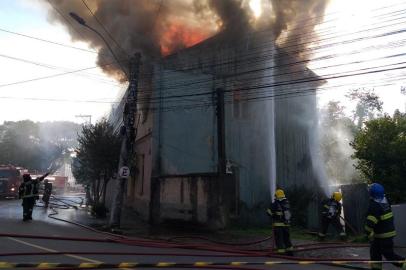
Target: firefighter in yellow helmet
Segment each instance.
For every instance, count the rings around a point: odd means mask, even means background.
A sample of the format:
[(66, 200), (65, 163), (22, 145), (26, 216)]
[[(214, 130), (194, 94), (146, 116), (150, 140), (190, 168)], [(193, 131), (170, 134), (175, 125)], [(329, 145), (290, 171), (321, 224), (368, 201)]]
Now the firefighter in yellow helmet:
[(290, 238), (290, 234), (289, 229), (291, 221), (291, 217), (290, 206), (289, 202), (286, 197), (284, 191), (281, 189), (277, 189), (275, 193), (275, 200), (267, 210), (267, 213), (271, 216), (272, 220), (272, 224), (274, 232), (275, 241), (277, 252), (282, 254), (285, 253), (288, 255), (293, 255), (293, 247)]
[(19, 198), (22, 199), (23, 213), (23, 221), (27, 221), (32, 220), (32, 214), (35, 203), (35, 202), (38, 198), (39, 194), (39, 184), (42, 180), (46, 179), (44, 178), (50, 174), (48, 173), (47, 173), (42, 176), (35, 179), (32, 179), (30, 174), (24, 174), (23, 177), (23, 182), (19, 187)]
[(345, 240), (346, 234), (344, 228), (340, 221), (341, 212), (342, 210), (342, 206), (340, 202), (342, 198), (342, 194), (339, 192), (333, 192), (331, 198), (327, 199), (322, 202), (322, 213), (321, 230), (318, 235), (320, 240), (324, 240), (329, 226), (331, 223), (339, 233), (340, 237)]

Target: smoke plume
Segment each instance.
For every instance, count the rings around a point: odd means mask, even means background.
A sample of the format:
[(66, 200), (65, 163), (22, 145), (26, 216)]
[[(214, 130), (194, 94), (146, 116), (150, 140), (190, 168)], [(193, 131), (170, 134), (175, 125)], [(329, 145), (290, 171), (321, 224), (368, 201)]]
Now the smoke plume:
[[(221, 31), (230, 33), (230, 37), (236, 37), (242, 29), (250, 29), (267, 28), (272, 29), (275, 37), (280, 37), (283, 32), (286, 43), (293, 42), (300, 44), (304, 42), (297, 39), (297, 33), (307, 41), (314, 37), (314, 26), (323, 19), (324, 9), (328, 0), (260, 0), (261, 15), (257, 18), (250, 7), (250, 0), (113, 0), (41, 0), (48, 8), (50, 21), (60, 23), (66, 26), (73, 40), (86, 42), (99, 52), (98, 63), (105, 72), (123, 82), (125, 78), (118, 64), (105, 65), (114, 62), (110, 52), (101, 38), (94, 33), (82, 27), (69, 16), (69, 12), (74, 12), (84, 19), (88, 25), (94, 28), (104, 36), (111, 46), (124, 66), (129, 55), (139, 52), (143, 53), (143, 61), (149, 61), (167, 55), (183, 48), (192, 46)], [(306, 19), (306, 24), (300, 22)], [(103, 26), (98, 24), (98, 19)], [(104, 28), (108, 30), (107, 34)]]

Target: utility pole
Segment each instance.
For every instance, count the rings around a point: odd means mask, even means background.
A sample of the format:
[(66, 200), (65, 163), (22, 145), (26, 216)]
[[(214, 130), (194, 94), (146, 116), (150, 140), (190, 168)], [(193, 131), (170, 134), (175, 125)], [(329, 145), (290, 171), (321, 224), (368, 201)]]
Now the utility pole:
[(217, 126), (218, 151), (218, 173), (221, 178), (226, 174), (226, 160), (225, 137), (225, 121), (224, 98), (224, 90), (221, 88), (217, 88), (216, 91), (217, 99), (216, 97), (217, 102), (216, 106)]
[(109, 224), (110, 228), (119, 228), (121, 221), (121, 212), (124, 199), (124, 196), (127, 178), (129, 177), (129, 162), (134, 151), (133, 147), (136, 135), (135, 118), (137, 107), (137, 97), (140, 61), (141, 55), (137, 52), (130, 60), (130, 72), (129, 85), (126, 97), (126, 102), (123, 113), (123, 119), (124, 125), (120, 128), (120, 133), (122, 136), (122, 140), (119, 163), (118, 170), (118, 177), (116, 183), (116, 191), (114, 195)]
[(224, 184), (226, 180), (226, 158), (225, 135), (225, 120), (224, 97), (224, 90), (221, 88), (216, 88), (216, 107), (217, 129), (217, 152), (218, 156), (217, 173), (217, 180), (213, 184), (213, 190), (211, 191), (210, 208), (210, 213), (212, 221), (210, 226), (214, 228), (223, 228), (224, 226), (223, 221), (222, 223), (224, 212), (224, 200), (223, 196)]

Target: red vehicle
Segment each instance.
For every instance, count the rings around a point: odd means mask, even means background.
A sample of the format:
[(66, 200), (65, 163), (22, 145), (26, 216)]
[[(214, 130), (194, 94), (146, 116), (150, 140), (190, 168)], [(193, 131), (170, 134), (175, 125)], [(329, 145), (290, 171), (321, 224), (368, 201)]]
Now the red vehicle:
[(11, 165), (0, 165), (0, 197), (3, 198), (18, 198), (18, 188), (22, 181), (22, 176), (19, 169)]

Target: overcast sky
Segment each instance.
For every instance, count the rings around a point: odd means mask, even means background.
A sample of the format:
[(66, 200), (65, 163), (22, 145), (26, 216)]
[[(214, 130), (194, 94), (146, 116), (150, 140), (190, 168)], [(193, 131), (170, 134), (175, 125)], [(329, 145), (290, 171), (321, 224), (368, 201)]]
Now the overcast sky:
[[(110, 101), (114, 101), (123, 87), (96, 68), (96, 54), (83, 43), (73, 43), (63, 26), (56, 24), (50, 24), (47, 20), (47, 10), (39, 5), (36, 0), (0, 0), (0, 124), (5, 120), (14, 120), (30, 119), (36, 121), (68, 120), (78, 122), (83, 122), (76, 115), (91, 115), (94, 120), (106, 115), (111, 107)], [(350, 17), (341, 16), (335, 25), (335, 30), (339, 32), (349, 31), (359, 24), (369, 23), (368, 18), (372, 10), (389, 3), (402, 2), (397, 0), (388, 1), (360, 0), (355, 1), (343, 0), (334, 0), (326, 13), (340, 12)], [(405, 80), (399, 80), (389, 86), (382, 86), (374, 87), (384, 102), (385, 111), (392, 113), (395, 108), (405, 110), (405, 96), (400, 95), (400, 87)], [(320, 95), (319, 99), (322, 105), (332, 99), (343, 100), (344, 93), (350, 87), (343, 87)], [(69, 48), (31, 39), (7, 32), (8, 31), (23, 34), (73, 46), (84, 50)], [(89, 69), (83, 72), (27, 82), (22, 82), (36, 78), (46, 77), (81, 69)], [(310, 65), (320, 75), (325, 75), (318, 65), (318, 62)], [(375, 51), (364, 56), (365, 59), (375, 56)], [(405, 47), (400, 46), (399, 51), (405, 51)], [(334, 85), (337, 81), (327, 83)]]

